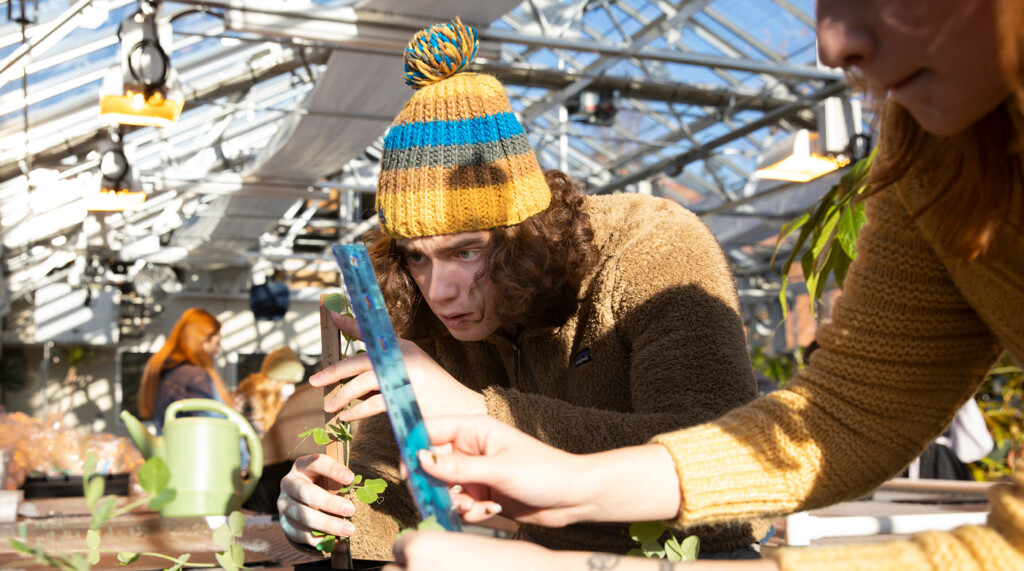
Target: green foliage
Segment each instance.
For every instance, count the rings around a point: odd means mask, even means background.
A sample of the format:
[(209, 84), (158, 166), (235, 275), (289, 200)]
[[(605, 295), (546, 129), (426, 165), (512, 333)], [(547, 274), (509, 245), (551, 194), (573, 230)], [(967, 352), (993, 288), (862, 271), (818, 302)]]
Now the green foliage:
[(666, 559), (671, 562), (690, 561), (696, 560), (699, 553), (699, 537), (692, 535), (686, 537), (681, 543), (664, 523), (658, 521), (633, 523), (629, 529), (629, 536), (641, 546), (630, 550), (627, 555)]
[(330, 311), (341, 314), (351, 314), (350, 309), (350, 305), (347, 296), (344, 296), (338, 293), (333, 293), (324, 297), (323, 301), (323, 305)]
[(795, 260), (799, 257), (810, 298), (812, 316), (831, 274), (839, 288), (843, 286), (848, 268), (857, 255), (856, 243), (861, 228), (866, 222), (863, 202), (856, 199), (868, 189), (868, 173), (877, 148), (869, 156), (859, 161), (807, 212), (784, 225), (778, 235), (776, 249), (771, 262), (774, 267), (775, 257), (787, 237), (799, 230), (791, 251), (779, 272), (782, 279), (780, 295), (784, 319), (787, 315), (786, 294), (790, 270)]
[(1004, 354), (990, 371), (979, 389), (977, 401), (985, 417), (987, 425), (995, 444), (993, 451), (985, 458), (969, 465), (976, 480), (983, 481), (995, 480), (1011, 474), (1014, 462), (1024, 455), (1024, 396), (1024, 372), (1014, 364), (1008, 354)]
[[(337, 493), (352, 496), (362, 503), (369, 504), (376, 502), (387, 487), (387, 482), (382, 479), (373, 479), (363, 480), (363, 476), (357, 474), (349, 485), (342, 487)], [(329, 424), (323, 428), (316, 427), (300, 433), (298, 437), (304, 439), (311, 436), (318, 445), (324, 446), (332, 442), (350, 443), (353, 439), (350, 423), (340, 422), (335, 424)], [(349, 301), (346, 296), (335, 293), (324, 297), (322, 303), (328, 310), (353, 317)], [(333, 553), (339, 543), (347, 543), (348, 539), (313, 530), (312, 536), (320, 538), (315, 548), (325, 553)], [(346, 355), (350, 354), (354, 338), (343, 334), (346, 344), (341, 354)], [(349, 463), (348, 450), (346, 445), (344, 463), (347, 468)], [(349, 551), (349, 568), (352, 568), (351, 552)], [(364, 353), (364, 350), (357, 350), (354, 354)]]
[[(32, 547), (17, 539), (7, 538), (10, 545), (17, 551), (30, 557), (29, 562), (65, 571), (90, 571), (92, 567), (100, 562), (101, 554), (115, 552), (101, 550), (101, 526), (112, 518), (125, 513), (148, 502), (152, 509), (157, 509), (175, 496), (174, 490), (167, 488), (170, 481), (170, 473), (165, 461), (158, 457), (151, 458), (138, 470), (139, 484), (147, 494), (117, 510), (115, 496), (104, 496), (105, 482), (103, 475), (94, 473), (98, 460), (95, 455), (90, 453), (85, 461), (83, 473), (83, 493), (91, 515), (90, 526), (86, 535), (87, 554), (76, 553), (61, 555), (48, 553), (43, 546)], [(215, 554), (219, 567), (232, 571), (244, 570), (244, 550), (234, 541), (242, 536), (245, 524), (245, 517), (238, 511), (231, 513), (227, 522), (214, 531), (214, 541), (224, 552)], [(116, 552), (119, 567), (128, 565), (138, 560), (143, 555), (167, 560), (173, 563), (166, 571), (177, 571), (183, 568), (191, 557), (187, 553), (176, 558), (158, 553)], [(217, 567), (211, 564), (193, 564), (189, 567)]]
[(426, 519), (419, 521), (415, 528), (407, 527), (403, 528), (396, 534), (395, 539), (396, 541), (404, 535), (414, 530), (421, 531), (447, 531), (437, 520), (436, 516), (431, 516)]
[(774, 356), (767, 355), (761, 346), (755, 346), (751, 358), (752, 365), (755, 370), (763, 374), (772, 380), (781, 388), (794, 376), (797, 370), (801, 367), (795, 357), (783, 354)]

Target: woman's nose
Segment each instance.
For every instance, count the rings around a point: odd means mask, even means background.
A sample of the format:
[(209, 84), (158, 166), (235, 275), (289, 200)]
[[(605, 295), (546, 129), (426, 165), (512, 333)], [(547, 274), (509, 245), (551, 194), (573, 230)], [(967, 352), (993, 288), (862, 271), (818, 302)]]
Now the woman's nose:
[(819, 0), (817, 18), (818, 52), (820, 61), (826, 66), (847, 68), (857, 66), (874, 57), (875, 41), (872, 33), (864, 18), (866, 9), (858, 3), (838, 0)]

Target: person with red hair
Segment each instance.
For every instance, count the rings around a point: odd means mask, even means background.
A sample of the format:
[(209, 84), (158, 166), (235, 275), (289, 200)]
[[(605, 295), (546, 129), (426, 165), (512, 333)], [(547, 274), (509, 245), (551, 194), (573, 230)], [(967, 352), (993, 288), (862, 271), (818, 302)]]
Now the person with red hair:
[[(153, 418), (158, 434), (162, 432), (165, 410), (173, 402), (187, 398), (208, 398), (223, 403), (230, 402), (230, 396), (214, 366), (214, 358), (220, 352), (221, 324), (212, 314), (200, 308), (189, 308), (182, 315), (172, 329), (160, 350), (149, 359), (144, 369), (140, 386), (138, 402), (140, 416), (145, 419)], [(213, 415), (209, 413), (194, 412), (186, 414), (199, 415)]]

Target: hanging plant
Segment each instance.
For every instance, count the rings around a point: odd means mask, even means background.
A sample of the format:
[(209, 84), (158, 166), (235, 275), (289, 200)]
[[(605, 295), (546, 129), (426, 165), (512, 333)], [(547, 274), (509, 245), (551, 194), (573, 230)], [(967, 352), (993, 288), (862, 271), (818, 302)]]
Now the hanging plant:
[(779, 297), (785, 320), (788, 316), (786, 294), (791, 267), (799, 256), (810, 299), (811, 314), (815, 317), (818, 303), (830, 276), (834, 278), (836, 284), (842, 288), (849, 267), (857, 255), (857, 241), (860, 230), (867, 221), (863, 201), (857, 199), (868, 189), (868, 174), (877, 150), (877, 146), (867, 157), (859, 161), (818, 201), (805, 213), (784, 225), (780, 231), (771, 261), (772, 267), (785, 239), (795, 232), (799, 231), (790, 253), (778, 273), (783, 278)]

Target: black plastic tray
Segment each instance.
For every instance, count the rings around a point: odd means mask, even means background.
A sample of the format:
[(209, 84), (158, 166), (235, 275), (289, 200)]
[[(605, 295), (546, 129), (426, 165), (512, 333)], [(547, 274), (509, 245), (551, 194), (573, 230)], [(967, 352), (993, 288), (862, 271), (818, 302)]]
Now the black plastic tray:
[[(82, 476), (72, 476), (64, 475), (58, 476), (28, 477), (22, 486), (25, 498), (66, 497), (84, 496)], [(129, 474), (111, 474), (103, 476), (106, 481), (104, 495), (129, 496)]]

